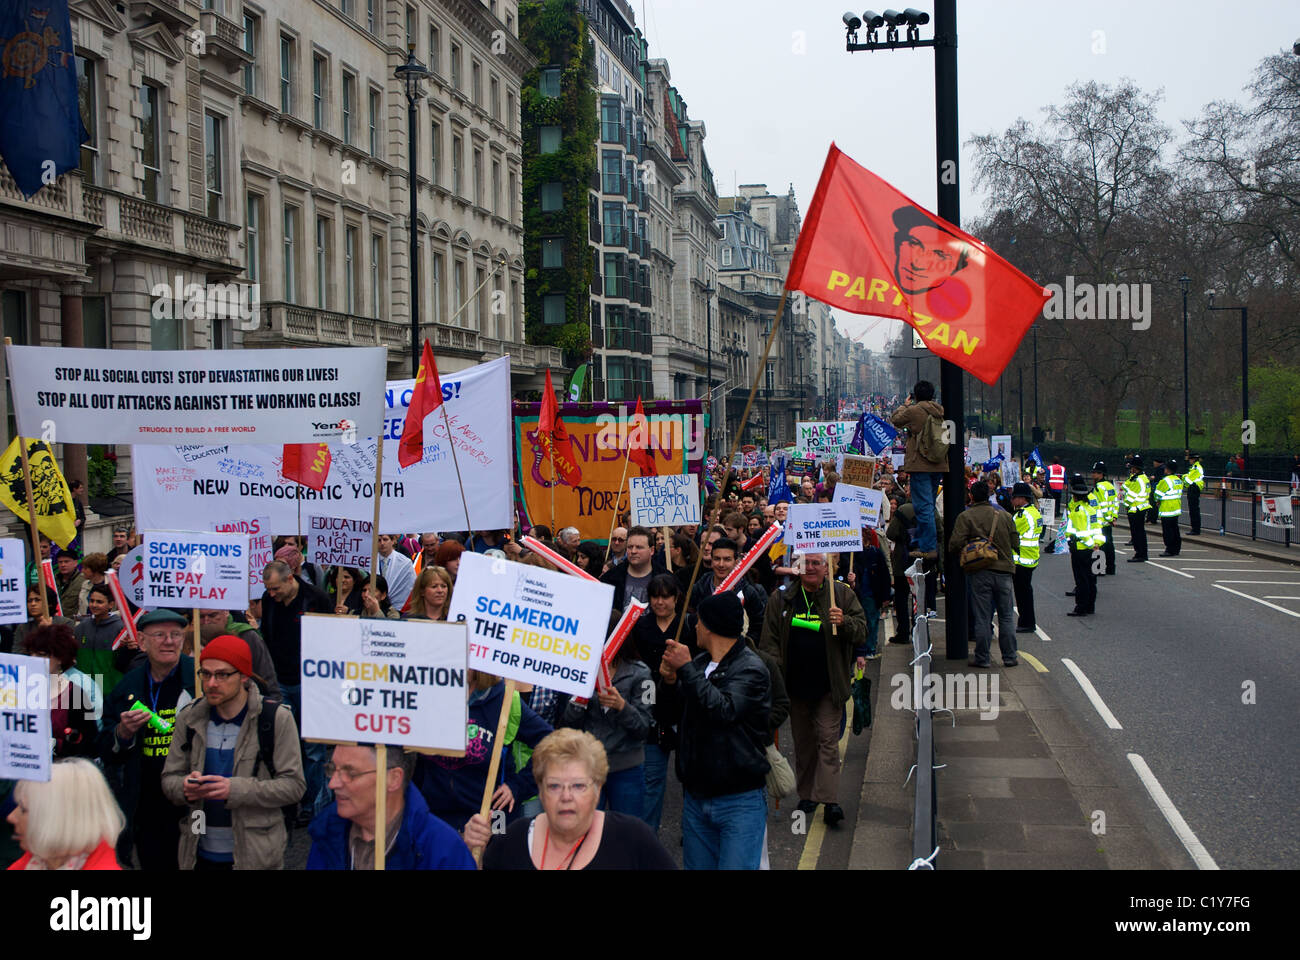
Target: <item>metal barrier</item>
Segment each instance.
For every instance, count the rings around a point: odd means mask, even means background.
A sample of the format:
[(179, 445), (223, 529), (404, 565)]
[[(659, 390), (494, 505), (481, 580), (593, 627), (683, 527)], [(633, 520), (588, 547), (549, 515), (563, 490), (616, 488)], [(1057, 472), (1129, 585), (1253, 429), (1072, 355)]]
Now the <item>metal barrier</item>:
[[(1216, 518), (1219, 533), (1248, 537), (1252, 540), (1278, 544), (1289, 549), (1292, 544), (1293, 529), (1265, 522), (1265, 513), (1260, 502), (1263, 497), (1291, 497), (1294, 516), (1297, 493), (1288, 482), (1206, 476), (1206, 489), (1200, 495), (1201, 529), (1214, 528)], [(1190, 515), (1185, 492), (1179, 526), (1190, 528)]]
[[(929, 622), (922, 602), (916, 608), (912, 636), (913, 706), (916, 718), (917, 754), (913, 770), (916, 775), (913, 828), (913, 860), (907, 869), (934, 869), (938, 853), (937, 830), (937, 793), (932, 711), (925, 696), (932, 649), (929, 633)], [(917, 590), (924, 590), (924, 575), (921, 571), (921, 562), (917, 561), (907, 572), (914, 598), (922, 596)]]

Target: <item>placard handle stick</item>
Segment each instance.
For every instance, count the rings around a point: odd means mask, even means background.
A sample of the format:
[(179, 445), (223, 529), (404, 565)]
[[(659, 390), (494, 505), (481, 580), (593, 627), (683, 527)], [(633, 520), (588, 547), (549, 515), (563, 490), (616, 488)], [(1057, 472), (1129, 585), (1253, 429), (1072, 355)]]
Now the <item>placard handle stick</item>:
[(607, 537), (607, 547), (605, 557), (605, 562), (608, 562), (612, 545), (612, 534), (617, 524), (619, 517), (619, 513), (618, 504), (623, 492), (626, 481), (627, 470), (630, 460), (630, 456), (629, 451), (625, 451), (624, 465), (616, 497), (609, 533)]
[[(379, 742), (376, 746), (376, 810), (374, 870), (385, 871), (386, 849), (386, 820), (387, 745)], [(382, 437), (379, 444), (382, 448)]]
[(195, 665), (195, 693), (197, 699), (203, 697), (201, 673), (199, 668), (202, 648), (200, 609), (196, 607), (192, 609), (194, 635), (193, 654)]
[(670, 528), (666, 523), (663, 528), (665, 559), (668, 572), (672, 572), (671, 547), (672, 547), (671, 540)]
[[(29, 525), (33, 551), (33, 563), (40, 567), (39, 533), (32, 486), (26, 438), (19, 438), (19, 445), (29, 520)], [(48, 596), (43, 577), (40, 580), (42, 588), (39, 592), (43, 619), (49, 617)], [(10, 338), (5, 337), (6, 346), (10, 343)]]
[[(828, 553), (827, 557), (829, 569), (830, 610), (837, 610), (834, 586), (839, 553)], [(832, 623), (832, 636), (838, 636), (838, 629), (836, 624)]]
[(382, 477), (383, 437), (377, 439), (377, 447), (372, 530), (372, 543), (370, 589), (373, 596), (377, 599), (378, 591), (376, 580), (379, 562), (378, 541), (380, 526), (380, 514), (382, 491)]
[[(506, 679), (499, 720), (495, 737), (492, 743), (492, 754), (480, 809), (481, 816), (488, 819), (502, 754), (501, 745), (505, 736), (516, 687), (515, 679)], [(482, 849), (474, 849), (475, 861), (481, 863)]]

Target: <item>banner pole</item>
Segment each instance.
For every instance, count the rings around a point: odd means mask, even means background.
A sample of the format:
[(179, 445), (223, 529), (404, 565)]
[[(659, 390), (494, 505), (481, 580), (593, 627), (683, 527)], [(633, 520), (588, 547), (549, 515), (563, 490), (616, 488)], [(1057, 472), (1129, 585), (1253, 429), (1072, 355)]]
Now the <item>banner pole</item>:
[(550, 477), (550, 527), (552, 538), (556, 536), (555, 523), (555, 494), (556, 478), (554, 464), (554, 436), (552, 432), (549, 447)]
[(668, 572), (672, 572), (670, 528), (666, 523), (663, 527), (664, 542), (665, 560)]
[[(789, 292), (789, 287), (784, 287), (765, 346), (762, 357), (758, 363), (744, 411), (738, 423), (746, 424), (759, 388), (759, 384), (766, 369), (766, 364), (785, 310)], [(724, 496), (733, 472), (731, 464), (739, 447), (743, 431), (739, 431), (732, 439), (731, 449), (727, 459), (727, 470), (718, 496)], [(691, 577), (685, 591), (685, 597), (689, 600), (700, 569), (703, 551), (698, 551)], [(686, 619), (684, 615), (679, 621), (674, 641), (680, 643), (681, 634)]]
[(450, 422), (446, 410), (446, 403), (444, 402), (439, 405), (442, 411), (449, 444), (457, 478), (469, 537), (472, 543), (475, 531), (468, 514), (468, 505), (463, 486), (463, 482), (459, 468), (454, 439), (451, 434)]
[(203, 695), (201, 674), (199, 668), (202, 647), (200, 609), (196, 607), (192, 609), (194, 634), (193, 656), (195, 664), (195, 697), (200, 699)]
[(625, 460), (619, 487), (616, 496), (614, 507), (614, 514), (612, 518), (609, 533), (607, 537), (607, 545), (605, 557), (605, 562), (608, 563), (612, 545), (612, 534), (617, 524), (619, 516), (618, 504), (622, 494), (626, 480), (627, 469), (630, 461), (630, 452), (625, 450)]
[[(39, 592), (43, 620), (50, 617), (47, 589), (41, 567), (41, 560), (39, 546), (39, 533), (30, 470), (26, 438), (19, 437), (19, 446), (27, 507), (29, 516), (29, 525), (33, 551), (33, 563), (37, 571), (37, 582), (42, 588)], [(10, 343), (10, 338), (5, 337), (6, 346)]]
[[(495, 737), (492, 743), (492, 755), (486, 779), (480, 810), (480, 815), (486, 818), (489, 816), (492, 796), (495, 791), (495, 785), (502, 757), (501, 743), (504, 739), (508, 725), (511, 708), (516, 688), (516, 680), (508, 679), (505, 683), (502, 703)], [(475, 849), (473, 852), (476, 862), (481, 864), (483, 849)]]
[(374, 503), (372, 529), (372, 557), (370, 581), (371, 593), (377, 598), (377, 587), (376, 580), (379, 562), (378, 546), (377, 545), (380, 528), (380, 516), (382, 485), (383, 438), (379, 437), (377, 441), (377, 449), (374, 490)]
[(379, 742), (376, 746), (376, 810), (374, 870), (385, 871), (386, 849), (386, 791), (387, 769), (387, 745)]
[[(827, 557), (829, 568), (829, 577), (830, 603), (829, 610), (833, 610), (837, 609), (834, 587), (835, 579), (839, 556), (839, 553), (828, 553)], [(838, 628), (836, 624), (832, 623), (832, 636), (838, 636)]]

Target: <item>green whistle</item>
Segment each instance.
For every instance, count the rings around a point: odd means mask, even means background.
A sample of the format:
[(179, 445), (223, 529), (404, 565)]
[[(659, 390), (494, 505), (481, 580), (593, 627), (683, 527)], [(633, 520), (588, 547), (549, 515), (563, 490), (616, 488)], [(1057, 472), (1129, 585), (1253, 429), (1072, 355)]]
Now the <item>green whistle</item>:
[(141, 711), (148, 716), (147, 725), (158, 733), (169, 734), (173, 731), (173, 725), (141, 702), (133, 695), (128, 695), (133, 702), (129, 709)]

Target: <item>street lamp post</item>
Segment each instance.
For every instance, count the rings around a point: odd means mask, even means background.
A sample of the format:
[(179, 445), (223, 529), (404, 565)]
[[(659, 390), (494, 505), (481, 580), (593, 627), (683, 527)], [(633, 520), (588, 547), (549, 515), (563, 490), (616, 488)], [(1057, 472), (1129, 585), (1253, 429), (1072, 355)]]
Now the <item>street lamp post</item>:
[(765, 434), (769, 453), (773, 448), (773, 443), (771, 432), (770, 406), (773, 383), (773, 361), (769, 360), (766, 365), (765, 371), (766, 379), (766, 400), (765, 423)]
[(706, 306), (706, 357), (707, 403), (709, 418), (706, 433), (706, 446), (710, 454), (714, 453), (711, 440), (713, 419), (712, 402), (712, 348), (711, 325), (711, 300), (715, 289), (710, 281), (705, 284)]
[(1241, 367), (1242, 389), (1243, 447), (1242, 456), (1246, 466), (1243, 470), (1243, 477), (1248, 476), (1249, 464), (1249, 445), (1245, 440), (1246, 431), (1245, 424), (1249, 419), (1248, 372), (1248, 340), (1247, 323), (1248, 315), (1246, 306), (1214, 306), (1214, 291), (1208, 291), (1208, 309), (1212, 311), (1234, 311), (1239, 310), (1241, 315)]
[(417, 103), (421, 96), (420, 81), (429, 75), (429, 70), (415, 59), (415, 43), (410, 43), (408, 47), (408, 60), (395, 69), (395, 75), (403, 84), (408, 103), (408, 171), (410, 295), (411, 351), (412, 377), (418, 376), (421, 348), (419, 330), (418, 269), (416, 168), (417, 162), (417, 143), (416, 139)]
[(1185, 451), (1190, 451), (1189, 389), (1188, 326), (1188, 298), (1191, 281), (1188, 276), (1184, 275), (1178, 278), (1182, 293), (1183, 333), (1183, 375)]

